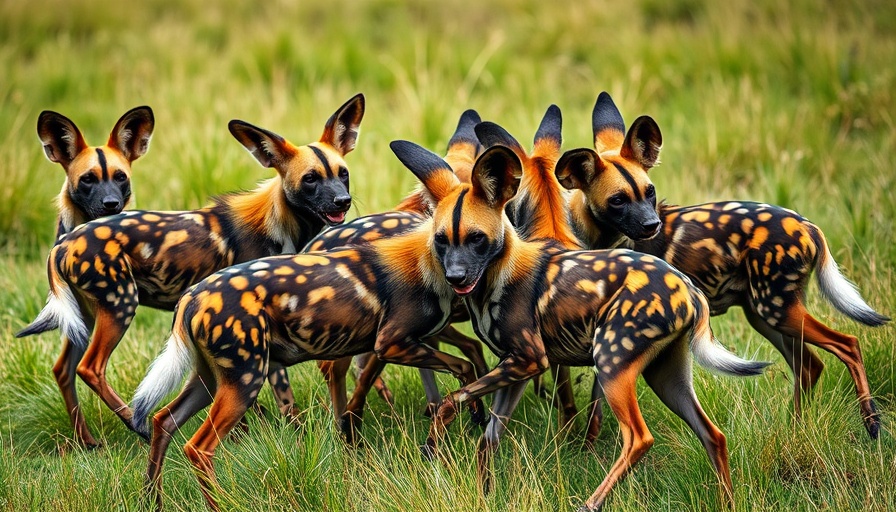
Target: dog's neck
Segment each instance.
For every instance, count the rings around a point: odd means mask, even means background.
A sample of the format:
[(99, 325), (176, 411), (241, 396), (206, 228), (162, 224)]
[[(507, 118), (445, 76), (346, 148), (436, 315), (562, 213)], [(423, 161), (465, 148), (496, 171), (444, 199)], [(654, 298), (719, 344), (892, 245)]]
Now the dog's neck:
[(283, 248), (280, 253), (287, 254), (295, 253), (324, 228), (325, 223), (311, 214), (302, 215), (290, 206), (283, 191), (281, 178), (277, 176), (262, 182), (255, 190), (225, 195), (216, 200), (216, 205), (222, 205), (232, 212), (231, 217), (245, 231), (267, 239)]

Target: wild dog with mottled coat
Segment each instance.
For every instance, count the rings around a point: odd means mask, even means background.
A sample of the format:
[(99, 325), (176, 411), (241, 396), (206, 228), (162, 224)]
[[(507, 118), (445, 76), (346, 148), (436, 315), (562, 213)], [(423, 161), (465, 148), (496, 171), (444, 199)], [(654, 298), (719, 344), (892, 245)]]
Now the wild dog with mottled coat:
[(715, 341), (709, 323), (709, 307), (703, 294), (683, 275), (658, 258), (626, 250), (604, 251), (566, 251), (553, 240), (530, 242), (521, 240), (504, 213), (505, 204), (518, 191), (521, 162), (510, 149), (498, 145), (486, 150), (477, 162), (470, 185), (460, 183), (443, 159), (414, 144), (398, 140), (391, 145), (401, 161), (416, 174), (436, 202), (429, 238), (430, 256), (445, 280), (467, 305), (477, 334), (501, 360), (491, 372), (445, 397), (434, 420), (424, 453), (432, 455), (448, 424), (456, 417), (458, 406), (495, 391), (491, 420), (478, 448), (478, 468), (483, 491), (490, 489), (490, 459), (529, 378), (545, 371), (550, 364), (594, 367), (603, 391), (619, 423), (623, 439), (623, 452), (583, 509), (599, 509), (612, 488), (652, 445), (653, 439), (641, 415), (636, 396), (636, 379), (641, 374), (660, 399), (687, 423), (703, 443), (729, 502), (732, 491), (725, 437), (702, 411), (692, 388), (691, 352), (700, 364), (722, 373), (738, 376), (758, 374), (767, 363), (748, 362), (731, 354)]
[[(475, 127), (477, 137), (482, 145), (487, 148), (496, 145), (502, 145), (512, 150), (521, 161), (523, 172), (518, 192), (507, 204), (505, 210), (510, 222), (523, 240), (554, 240), (563, 248), (569, 250), (583, 249), (584, 245), (577, 238), (570, 225), (565, 190), (555, 181), (554, 168), (561, 155), (562, 132), (562, 117), (560, 109), (555, 105), (551, 105), (543, 117), (535, 134), (532, 153), (528, 154), (519, 142), (502, 127), (492, 122), (482, 122)], [(569, 368), (564, 366), (551, 366), (554, 375), (556, 398), (545, 390), (538, 376), (533, 379), (536, 394), (553, 402), (562, 414), (561, 419), (564, 426), (570, 426), (578, 412), (575, 403)], [(599, 421), (592, 418), (589, 423)]]
[(104, 146), (92, 147), (87, 144), (81, 132), (69, 118), (52, 111), (42, 111), (38, 118), (37, 132), (47, 158), (52, 162), (59, 163), (65, 171), (66, 178), (56, 202), (58, 213), (56, 239), (69, 232), (76, 226), (92, 220), (119, 213), (129, 206), (132, 198), (131, 183), (131, 164), (147, 152), (154, 127), (153, 111), (146, 105), (127, 111), (115, 124)]
[[(380, 238), (402, 234), (416, 228), (431, 216), (433, 206), (423, 186), (419, 186), (399, 203), (393, 211), (359, 217), (340, 226), (324, 231), (309, 243), (306, 252), (330, 250), (342, 246), (367, 243)], [(454, 133), (448, 143), (445, 159), (462, 182), (468, 182), (475, 160), (481, 150), (474, 128), (481, 120), (478, 113), (471, 109), (462, 113)], [(321, 361), (317, 364), (328, 382), (335, 417), (341, 418), (346, 406), (346, 375), (351, 365), (349, 357), (335, 361)], [(473, 363), (478, 376), (488, 371), (481, 344), (478, 339), (468, 337), (450, 325), (427, 343), (437, 344), (440, 340), (457, 347)], [(421, 368), (420, 374), (427, 400), (426, 414), (431, 415), (440, 403), (441, 397), (433, 372)], [(458, 300), (452, 322), (462, 322), (469, 319), (465, 307)], [(359, 356), (361, 369), (371, 363), (369, 356)], [(380, 394), (384, 394), (385, 384), (376, 385), (382, 381), (377, 378), (374, 385)], [(372, 368), (366, 371), (377, 371)]]
[[(647, 172), (657, 164), (662, 141), (658, 127), (636, 120), (626, 135), (623, 119), (608, 93), (599, 94), (592, 116), (595, 150), (584, 148), (565, 152), (555, 170), (560, 183), (574, 192), (569, 202), (577, 234), (592, 249), (622, 246), (661, 257), (687, 275), (707, 295), (713, 316), (724, 313), (732, 306), (741, 306), (750, 325), (779, 350), (794, 374), (794, 410), (800, 415), (802, 395), (816, 385), (824, 365), (808, 345), (817, 346), (833, 354), (845, 364), (853, 380), (865, 428), (871, 438), (878, 438), (880, 419), (873, 400), (857, 338), (831, 329), (807, 312), (803, 301), (810, 276), (814, 269), (822, 295), (838, 310), (864, 325), (879, 326), (890, 320), (867, 305), (853, 284), (841, 274), (820, 228), (789, 209), (762, 203), (742, 201), (717, 202), (688, 206), (657, 205), (655, 190)], [(628, 141), (639, 134), (648, 140), (636, 151)]]
[[(373, 350), (376, 362), (401, 364), (451, 373), (465, 386), (477, 379), (471, 362), (429, 347), (423, 340), (440, 332), (451, 321), (455, 292), (442, 277), (442, 271), (432, 253), (430, 237), (432, 217), (405, 233), (331, 251), (265, 258), (224, 269), (195, 284), (178, 302), (172, 332), (164, 351), (153, 364), (134, 395), (132, 429), (148, 438), (146, 419), (162, 398), (179, 385), (186, 374), (191, 373), (181, 393), (153, 417), (147, 483), (160, 505), (161, 468), (168, 445), (177, 429), (198, 411), (211, 404), (209, 415), (183, 448), (199, 476), (204, 495), (212, 509), (218, 509), (210, 491), (216, 484), (212, 459), (220, 440), (232, 430), (255, 400), (272, 365), (285, 367), (307, 360), (333, 360)], [(367, 393), (376, 374), (364, 371), (341, 419), (350, 441), (360, 426)], [(485, 416), (480, 400), (470, 400), (474, 421), (481, 423)], [(480, 158), (476, 165), (490, 166), (491, 160)], [(458, 179), (448, 167), (452, 180)]]
[[(20, 337), (59, 328), (65, 337), (62, 353), (53, 369), (75, 431), (76, 440), (86, 446), (97, 446), (79, 408), (74, 379), (78, 374), (125, 423), (130, 425), (131, 411), (107, 382), (105, 371), (110, 356), (127, 329), (139, 305), (171, 310), (186, 289), (221, 268), (266, 256), (296, 252), (326, 225), (341, 224), (351, 203), (348, 170), (343, 157), (355, 147), (365, 99), (359, 94), (340, 107), (328, 120), (319, 142), (297, 147), (273, 132), (236, 120), (229, 122), (230, 133), (265, 167), (275, 168), (277, 175), (250, 192), (233, 193), (217, 198), (211, 206), (194, 211), (172, 212), (133, 211), (84, 224), (71, 232), (51, 251), (48, 261), (49, 301), (35, 321), (16, 335)], [(276, 389), (282, 383), (271, 381)]]

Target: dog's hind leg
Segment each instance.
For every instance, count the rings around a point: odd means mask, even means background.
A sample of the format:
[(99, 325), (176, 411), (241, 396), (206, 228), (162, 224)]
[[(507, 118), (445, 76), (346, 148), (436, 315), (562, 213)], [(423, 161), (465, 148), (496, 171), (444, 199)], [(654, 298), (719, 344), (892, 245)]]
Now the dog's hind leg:
[(88, 448), (93, 448), (100, 445), (90, 432), (79, 404), (75, 382), (76, 371), (79, 363), (84, 353), (83, 349), (72, 343), (67, 337), (63, 336), (63, 347), (59, 357), (53, 368), (56, 381), (61, 393), (74, 430), (75, 441)]

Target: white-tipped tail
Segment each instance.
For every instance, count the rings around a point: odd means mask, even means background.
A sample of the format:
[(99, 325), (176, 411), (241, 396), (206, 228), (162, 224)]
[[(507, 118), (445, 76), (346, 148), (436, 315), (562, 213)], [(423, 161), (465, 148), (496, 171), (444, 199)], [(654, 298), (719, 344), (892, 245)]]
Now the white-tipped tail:
[[(770, 366), (771, 362), (751, 361), (743, 359), (725, 349), (717, 340), (713, 334), (709, 323), (708, 304), (700, 292), (699, 297), (701, 303), (697, 305), (697, 316), (690, 346), (692, 354), (699, 365), (711, 371), (731, 376), (751, 376), (761, 374), (764, 368)], [(696, 296), (696, 292), (691, 295)]]
[(822, 294), (836, 309), (851, 318), (866, 325), (873, 326), (879, 326), (889, 322), (889, 318), (876, 312), (864, 301), (855, 285), (842, 275), (836, 262), (830, 253), (825, 240), (820, 230), (817, 230), (820, 240), (819, 248), (818, 265), (816, 272), (817, 281)]
[(133, 411), (132, 427), (135, 431), (148, 438), (147, 417), (164, 397), (175, 389), (182, 381), (187, 372), (194, 365), (194, 352), (186, 340), (182, 339), (175, 330), (170, 337), (163, 352), (153, 361), (146, 375), (139, 385), (132, 400), (131, 407)]
[[(69, 285), (63, 281), (56, 281), (50, 292), (45, 306), (34, 321), (17, 333), (15, 337), (22, 337), (37, 334), (59, 328), (70, 341), (82, 350), (86, 349), (88, 342), (89, 331), (83, 319), (79, 306)], [(51, 273), (50, 279), (52, 283), (54, 277)]]

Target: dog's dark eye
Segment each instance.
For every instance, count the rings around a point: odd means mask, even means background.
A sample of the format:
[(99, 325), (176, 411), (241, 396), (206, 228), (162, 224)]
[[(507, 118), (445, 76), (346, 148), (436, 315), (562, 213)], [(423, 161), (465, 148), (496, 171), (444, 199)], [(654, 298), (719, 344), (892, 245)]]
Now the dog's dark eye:
[(481, 243), (486, 239), (485, 235), (481, 232), (471, 232), (467, 237), (467, 242), (471, 244), (477, 245)]
[(340, 179), (344, 180), (348, 178), (349, 177), (349, 173), (347, 169), (343, 167), (344, 168), (340, 168), (338, 175)]
[(303, 176), (303, 182), (309, 184), (314, 183), (318, 180), (318, 176), (316, 172), (311, 172)]
[(447, 236), (445, 233), (439, 232), (441, 233), (437, 233), (434, 237), (434, 242), (438, 245), (447, 245), (449, 241)]
[(608, 203), (612, 206), (616, 206), (616, 207), (624, 205), (626, 203), (628, 198), (625, 194), (620, 193), (614, 195), (609, 198)]
[(646, 190), (645, 195), (647, 198), (651, 198), (655, 197), (655, 188), (653, 185), (649, 185)]
[(121, 183), (122, 183), (128, 180), (127, 174), (120, 170), (115, 172), (113, 176), (114, 181)]
[(97, 178), (93, 173), (89, 173), (84, 175), (80, 178), (79, 184), (91, 185), (97, 183)]

